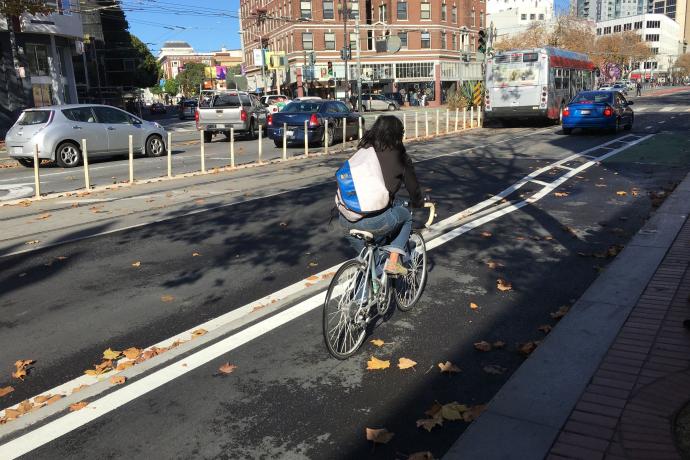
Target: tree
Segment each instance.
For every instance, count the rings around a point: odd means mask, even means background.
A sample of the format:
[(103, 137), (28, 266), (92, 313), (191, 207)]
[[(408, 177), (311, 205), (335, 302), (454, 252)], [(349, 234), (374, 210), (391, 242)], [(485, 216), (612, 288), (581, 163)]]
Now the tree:
[(141, 88), (152, 86), (158, 83), (161, 71), (160, 67), (155, 58), (145, 44), (135, 36), (130, 33), (130, 39), (133, 55), (137, 62), (136, 72), (132, 76), (132, 85)]
[(179, 84), (177, 80), (178, 79), (167, 79), (163, 88), (164, 92), (172, 96), (176, 96), (179, 92)]
[(680, 56), (675, 62), (674, 67), (681, 76), (685, 77), (690, 76), (690, 53), (687, 53)]
[(193, 95), (198, 94), (200, 87), (204, 80), (205, 65), (201, 63), (187, 63), (184, 70), (177, 75), (176, 79), (179, 85), (180, 91), (186, 97)]

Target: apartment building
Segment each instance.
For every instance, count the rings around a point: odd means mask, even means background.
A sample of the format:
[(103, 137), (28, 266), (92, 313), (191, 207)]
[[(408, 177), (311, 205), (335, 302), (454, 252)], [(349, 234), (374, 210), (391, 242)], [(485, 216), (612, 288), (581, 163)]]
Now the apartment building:
[(585, 18), (595, 21), (604, 21), (624, 17), (647, 13), (654, 0), (572, 0), (571, 5), (571, 9), (578, 17)]
[(213, 62), (213, 53), (209, 52), (196, 52), (191, 45), (186, 42), (180, 41), (169, 41), (164, 43), (160, 50), (159, 54), (157, 58), (163, 72), (163, 79), (174, 79), (184, 68), (186, 63), (202, 63), (207, 66), (211, 66)]
[[(481, 0), (240, 0), (240, 21), (244, 62), (250, 89), (282, 92), (295, 96), (307, 94), (329, 95), (340, 97), (356, 89), (357, 69), (356, 59), (358, 47), (360, 52), (363, 92), (424, 92), (430, 105), (440, 104), (449, 88), (461, 80), (481, 80), (481, 63), (472, 62), (477, 48), (477, 32), (487, 25), (486, 3)], [(287, 68), (273, 72), (265, 72), (265, 81), (261, 69), (261, 47), (271, 52), (282, 52), (286, 54)], [(386, 52), (386, 40), (392, 43), (398, 40), (389, 37), (399, 37), (400, 49), (395, 52)], [(351, 58), (346, 64), (341, 58), (341, 50), (347, 47), (351, 50)], [(315, 64), (310, 66), (309, 55), (314, 52)]]
[(597, 36), (603, 36), (630, 31), (636, 32), (651, 47), (654, 57), (644, 62), (634, 63), (629, 77), (636, 80), (640, 79), (649, 80), (664, 79), (669, 76), (669, 70), (675, 62), (679, 55), (683, 53), (683, 43), (681, 38), (680, 25), (675, 21), (664, 14), (644, 14), (597, 22), (596, 29)]
[(493, 24), (498, 36), (506, 36), (517, 35), (525, 31), (534, 23), (551, 24), (554, 19), (554, 5), (553, 1), (541, 0), (487, 0), (487, 6), (488, 22)]
[[(4, 133), (14, 122), (21, 111), (28, 107), (36, 107), (54, 104), (77, 102), (77, 93), (71, 57), (82, 51), (83, 31), (78, 0), (50, 0), (46, 2), (56, 13), (45, 16), (22, 15), (14, 20), (15, 41), (14, 54), (10, 42), (10, 35), (6, 18), (0, 18), (0, 59), (4, 72), (0, 73), (0, 133)], [(13, 53), (18, 62), (18, 67), (14, 65)]]

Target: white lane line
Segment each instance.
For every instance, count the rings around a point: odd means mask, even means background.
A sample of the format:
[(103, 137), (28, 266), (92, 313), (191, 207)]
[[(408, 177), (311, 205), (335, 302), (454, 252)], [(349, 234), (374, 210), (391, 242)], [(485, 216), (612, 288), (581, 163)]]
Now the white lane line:
[(646, 107), (636, 107), (635, 110), (637, 112), (641, 112), (646, 110), (648, 108)]
[(572, 170), (573, 168), (562, 165), (557, 165), (554, 167), (561, 169), (568, 170)]
[(659, 112), (669, 112), (675, 109), (672, 107), (664, 107), (660, 109)]
[[(169, 382), (302, 315), (321, 306), (325, 297), (325, 291), (319, 293), (280, 313), (194, 353), (187, 358), (169, 365), (126, 386), (92, 402), (85, 408), (77, 412), (69, 413), (0, 446), (0, 458), (15, 458), (25, 454), (108, 413), (137, 398)], [(561, 184), (582, 171), (598, 163), (598, 161), (590, 161), (566, 173), (534, 195), (527, 199), (467, 223), (435, 238), (427, 243), (427, 248), (431, 250), (479, 226), (537, 201), (547, 195)], [(648, 135), (604, 155), (599, 160), (610, 157), (652, 136)], [(335, 266), (326, 270), (335, 270)]]
[(657, 122), (660, 124), (663, 124), (667, 121), (664, 120), (662, 121)]
[(651, 129), (652, 129), (652, 126), (646, 126), (645, 129), (648, 129), (646, 130)]
[(543, 186), (549, 186), (549, 183), (540, 180), (534, 179), (532, 179), (529, 181)]

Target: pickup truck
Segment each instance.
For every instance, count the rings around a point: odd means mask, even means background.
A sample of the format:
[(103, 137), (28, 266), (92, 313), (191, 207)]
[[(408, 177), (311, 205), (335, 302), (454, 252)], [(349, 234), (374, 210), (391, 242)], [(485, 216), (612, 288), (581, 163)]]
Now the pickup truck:
[(264, 134), (266, 130), (266, 121), (267, 111), (254, 96), (246, 92), (236, 91), (218, 91), (210, 94), (206, 92), (200, 100), (195, 116), (197, 130), (204, 130), (204, 142), (211, 142), (214, 135), (222, 133), (229, 138), (230, 134), (230, 128), (234, 128), (234, 132), (252, 139), (258, 138), (258, 129), (261, 124)]

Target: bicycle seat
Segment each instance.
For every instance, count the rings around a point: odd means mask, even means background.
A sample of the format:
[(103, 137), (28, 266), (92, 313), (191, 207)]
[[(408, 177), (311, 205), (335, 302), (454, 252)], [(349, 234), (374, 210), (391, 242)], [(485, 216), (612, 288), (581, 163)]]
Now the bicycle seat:
[(356, 238), (361, 239), (367, 242), (371, 242), (374, 240), (374, 236), (371, 232), (353, 229), (349, 231), (350, 235)]

